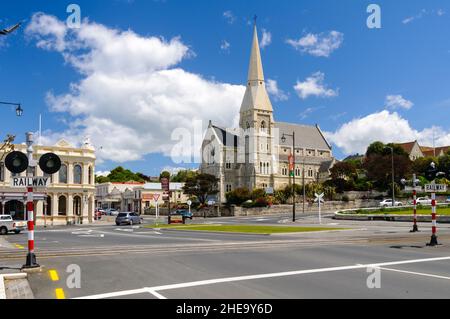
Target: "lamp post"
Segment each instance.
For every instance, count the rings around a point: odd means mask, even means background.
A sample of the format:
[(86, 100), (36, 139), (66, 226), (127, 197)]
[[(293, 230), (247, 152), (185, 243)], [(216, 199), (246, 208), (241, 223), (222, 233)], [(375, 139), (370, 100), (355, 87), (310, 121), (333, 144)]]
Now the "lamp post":
[(23, 110), (20, 103), (3, 102), (0, 102), (1, 105), (5, 105), (16, 106), (16, 114), (19, 118), (20, 117), (23, 115)]
[(293, 206), (293, 222), (297, 221), (296, 220), (296, 213), (295, 194), (295, 131), (291, 134), (286, 134), (284, 133), (281, 140), (284, 144), (286, 141), (286, 136), (291, 137), (293, 142), (292, 153), (291, 157), (292, 155), (293, 168), (292, 173), (293, 181), (292, 186)]
[(392, 147), (385, 147), (388, 148), (391, 150), (392, 169), (392, 207), (396, 206), (395, 205), (395, 183), (394, 166), (394, 148)]

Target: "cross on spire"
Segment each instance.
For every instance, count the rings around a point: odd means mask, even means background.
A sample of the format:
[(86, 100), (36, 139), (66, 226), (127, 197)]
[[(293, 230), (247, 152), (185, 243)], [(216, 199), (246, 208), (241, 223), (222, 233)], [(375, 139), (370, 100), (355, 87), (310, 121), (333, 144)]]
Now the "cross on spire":
[(258, 18), (256, 14), (254, 16), (254, 24), (255, 26), (257, 22), (257, 18)]

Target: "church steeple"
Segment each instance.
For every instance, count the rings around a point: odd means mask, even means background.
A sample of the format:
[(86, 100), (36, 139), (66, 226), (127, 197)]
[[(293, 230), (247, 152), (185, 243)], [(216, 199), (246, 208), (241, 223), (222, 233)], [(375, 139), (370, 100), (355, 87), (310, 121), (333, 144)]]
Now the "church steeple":
[(249, 70), (248, 76), (248, 80), (249, 82), (258, 81), (264, 81), (264, 76), (260, 51), (258, 35), (257, 31), (256, 22), (254, 26), (254, 31), (252, 47), (251, 54)]
[[(272, 113), (273, 111), (272, 105), (265, 87), (265, 82), (262, 62), (257, 30), (256, 21), (255, 22), (249, 69), (245, 95), (241, 107), (241, 125), (245, 125), (240, 127), (246, 127), (246, 124), (242, 122), (244, 117), (248, 117), (247, 111), (263, 111)], [(248, 122), (246, 118), (244, 122)]]

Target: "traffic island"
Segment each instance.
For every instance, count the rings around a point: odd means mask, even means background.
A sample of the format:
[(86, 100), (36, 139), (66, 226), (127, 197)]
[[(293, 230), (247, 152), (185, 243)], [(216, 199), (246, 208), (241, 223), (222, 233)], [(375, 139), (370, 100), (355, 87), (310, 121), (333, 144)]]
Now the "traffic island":
[(251, 234), (261, 235), (282, 234), (302, 233), (309, 232), (334, 231), (347, 230), (346, 228), (317, 227), (305, 227), (283, 226), (269, 226), (247, 225), (232, 225), (210, 224), (190, 224), (188, 225), (163, 225), (145, 226), (143, 227), (154, 229), (174, 230), (208, 232), (228, 233)]
[[(403, 208), (378, 208), (360, 209), (344, 210), (336, 212), (333, 218), (337, 220), (373, 221), (386, 221), (409, 222), (413, 222), (414, 219), (412, 207), (405, 207)], [(442, 223), (450, 223), (450, 205), (442, 205), (437, 207), (437, 222)], [(431, 210), (431, 206), (423, 206), (417, 209), (417, 222), (432, 222)]]

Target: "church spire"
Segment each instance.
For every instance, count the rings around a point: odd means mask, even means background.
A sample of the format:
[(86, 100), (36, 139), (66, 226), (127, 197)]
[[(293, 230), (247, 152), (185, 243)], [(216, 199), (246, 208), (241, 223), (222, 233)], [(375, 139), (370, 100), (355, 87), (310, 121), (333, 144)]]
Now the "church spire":
[(264, 81), (264, 75), (263, 71), (261, 55), (260, 50), (256, 22), (256, 18), (255, 16), (254, 31), (252, 47), (250, 62), (248, 77), (248, 81), (250, 82), (257, 81), (259, 82)]
[[(255, 20), (254, 31), (252, 45), (250, 62), (246, 90), (241, 107), (241, 122), (240, 120), (241, 127), (246, 127), (247, 120), (242, 117), (249, 111), (263, 111), (272, 113), (273, 111), (272, 105), (265, 86), (261, 55), (258, 38), (258, 34), (256, 24), (256, 18)], [(251, 126), (253, 120), (249, 121)]]

